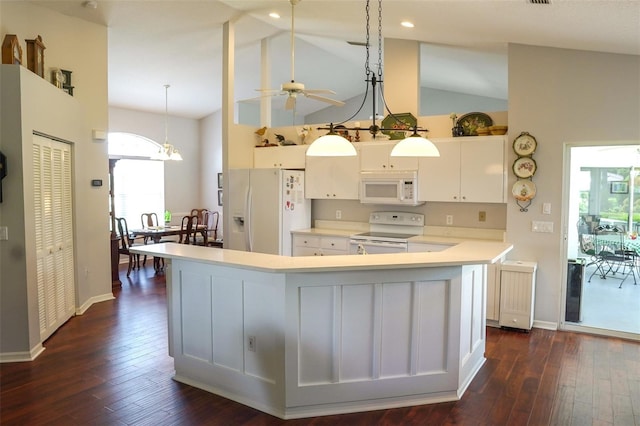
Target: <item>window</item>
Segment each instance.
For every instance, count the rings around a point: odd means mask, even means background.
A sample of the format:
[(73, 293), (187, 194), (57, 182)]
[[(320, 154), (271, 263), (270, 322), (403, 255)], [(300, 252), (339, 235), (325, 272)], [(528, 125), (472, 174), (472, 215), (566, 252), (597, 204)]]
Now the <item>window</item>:
[(108, 148), (110, 159), (118, 159), (114, 169), (114, 183), (115, 217), (125, 217), (130, 229), (141, 227), (140, 217), (142, 213), (154, 212), (158, 215), (159, 221), (163, 221), (165, 208), (164, 203), (164, 161), (150, 160), (150, 157), (158, 151), (160, 145), (149, 139), (137, 135), (125, 133), (110, 133)]

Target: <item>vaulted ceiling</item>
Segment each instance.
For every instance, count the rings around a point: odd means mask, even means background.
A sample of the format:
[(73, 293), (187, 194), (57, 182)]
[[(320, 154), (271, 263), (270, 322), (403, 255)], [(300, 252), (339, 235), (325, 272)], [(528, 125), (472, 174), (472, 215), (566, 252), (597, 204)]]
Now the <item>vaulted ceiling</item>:
[[(271, 88), (290, 80), (290, 47), (291, 5), (288, 0), (223, 0), (153, 1), (131, 0), (86, 2), (82, 0), (66, 1), (49, 0), (32, 2), (62, 13), (108, 26), (109, 105), (151, 112), (164, 112), (165, 100), (164, 84), (170, 84), (170, 114), (193, 118), (201, 118), (221, 109), (222, 27), (226, 21), (234, 21), (236, 50), (235, 100), (257, 97), (260, 86), (260, 42), (266, 39), (270, 44)], [(549, 4), (532, 4), (530, 0), (383, 0), (382, 5), (382, 37), (421, 41), (421, 79), (423, 87), (507, 99), (507, 43), (515, 43), (636, 55), (640, 55), (640, 2), (636, 0), (549, 0)], [(309, 88), (327, 88), (336, 91), (335, 99), (348, 100), (364, 91), (365, 48), (348, 42), (365, 42), (365, 0), (302, 0), (295, 7), (295, 79)], [(378, 1), (372, 0), (370, 6), (371, 64), (377, 63)], [(302, 114), (325, 108), (327, 104), (309, 99), (298, 101), (298, 111)], [(400, 26), (402, 20), (413, 21), (414, 29)], [(269, 17), (271, 12), (279, 12), (280, 20)], [(282, 108), (283, 102), (274, 104), (273, 108)]]

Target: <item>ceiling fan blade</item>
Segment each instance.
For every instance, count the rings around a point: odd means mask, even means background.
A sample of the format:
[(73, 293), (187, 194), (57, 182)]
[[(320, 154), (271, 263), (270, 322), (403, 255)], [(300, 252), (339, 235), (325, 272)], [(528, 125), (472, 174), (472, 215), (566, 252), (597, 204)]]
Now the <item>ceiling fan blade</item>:
[(255, 91), (264, 92), (279, 92), (282, 90), (280, 89), (255, 89)]
[(322, 93), (329, 94), (335, 94), (337, 93), (332, 90), (328, 89), (305, 89), (304, 92), (314, 94)]
[(289, 96), (285, 104), (285, 110), (293, 110), (296, 104), (296, 98), (292, 96)]
[(304, 95), (309, 98), (312, 99), (324, 102), (329, 103), (336, 106), (344, 106), (345, 104), (344, 102), (325, 97), (312, 94), (307, 94), (305, 91)]

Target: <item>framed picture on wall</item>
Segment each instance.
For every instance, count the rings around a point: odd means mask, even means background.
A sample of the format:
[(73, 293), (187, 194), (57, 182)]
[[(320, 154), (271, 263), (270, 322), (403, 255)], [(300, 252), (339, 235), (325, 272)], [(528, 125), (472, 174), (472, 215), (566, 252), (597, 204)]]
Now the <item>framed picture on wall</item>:
[(610, 185), (610, 193), (613, 194), (627, 194), (628, 192), (628, 183), (623, 181), (619, 181), (617, 182), (611, 182)]
[(223, 192), (222, 190), (218, 190), (218, 205), (221, 206), (223, 205)]
[(218, 183), (218, 188), (221, 189), (223, 188), (223, 175), (222, 173), (218, 173), (217, 175)]

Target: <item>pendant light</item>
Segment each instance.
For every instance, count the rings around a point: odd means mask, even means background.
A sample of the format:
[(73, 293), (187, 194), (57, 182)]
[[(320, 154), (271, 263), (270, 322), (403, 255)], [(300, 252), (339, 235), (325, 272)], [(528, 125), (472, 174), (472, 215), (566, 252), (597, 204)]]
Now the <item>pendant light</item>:
[(440, 155), (439, 151), (432, 141), (419, 135), (415, 127), (412, 134), (399, 142), (394, 146), (390, 154), (393, 157), (439, 157)]
[(168, 88), (171, 86), (167, 84), (164, 85), (165, 89), (165, 142), (160, 148), (157, 154), (152, 157), (152, 159), (165, 161), (167, 160), (182, 161), (183, 159), (181, 155), (177, 149), (173, 145), (169, 143), (168, 134)]
[[(370, 37), (369, 33), (370, 9), (369, 0), (366, 0), (366, 43), (365, 76), (366, 89), (363, 101), (356, 113), (346, 120), (337, 124), (341, 124), (351, 120), (360, 112), (366, 101), (370, 82), (372, 89), (372, 104), (373, 108), (372, 123), (368, 130), (375, 137), (381, 131), (396, 131), (399, 129), (386, 129), (377, 125), (376, 96), (376, 85), (380, 83), (379, 92), (386, 110), (397, 122), (401, 122), (389, 109), (384, 98), (382, 71), (382, 0), (378, 0), (378, 54), (377, 75), (369, 68), (369, 55)], [(333, 132), (333, 123), (329, 123), (329, 133), (319, 138), (311, 144), (307, 151), (307, 156), (354, 156), (358, 153), (349, 141)], [(418, 134), (419, 130), (426, 133), (427, 129), (420, 129), (415, 125), (412, 134), (395, 145), (390, 155), (396, 157), (440, 157), (439, 151), (432, 142)], [(355, 128), (346, 128), (346, 130), (363, 130), (359, 126)], [(325, 127), (320, 130), (327, 130)]]
[(306, 152), (306, 156), (356, 156), (357, 152), (354, 146), (348, 140), (334, 132), (332, 123), (328, 134), (322, 136), (314, 141), (309, 147)]

